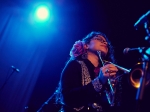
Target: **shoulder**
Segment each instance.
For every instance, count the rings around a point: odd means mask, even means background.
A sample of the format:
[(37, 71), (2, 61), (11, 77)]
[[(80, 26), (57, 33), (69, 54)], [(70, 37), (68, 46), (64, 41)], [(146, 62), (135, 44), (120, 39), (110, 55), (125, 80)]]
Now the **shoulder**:
[(85, 63), (86, 65), (85, 60), (81, 59), (69, 59), (65, 64), (64, 70), (65, 69), (81, 69), (82, 62), (83, 63)]
[(80, 65), (78, 61), (80, 60), (75, 59), (71, 59), (67, 61), (65, 65), (67, 65), (64, 67), (71, 66), (75, 66), (73, 67), (78, 66)]
[(80, 73), (81, 69), (81, 66), (79, 62), (78, 64), (78, 60), (72, 59), (74, 60), (71, 59), (67, 61), (62, 71), (63, 76), (66, 75), (64, 76), (69, 76), (67, 75), (72, 76), (69, 74), (76, 74)]

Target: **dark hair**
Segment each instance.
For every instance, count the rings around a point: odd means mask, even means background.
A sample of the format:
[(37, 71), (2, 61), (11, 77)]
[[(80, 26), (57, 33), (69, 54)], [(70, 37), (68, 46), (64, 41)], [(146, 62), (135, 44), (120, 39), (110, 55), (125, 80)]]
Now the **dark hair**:
[(96, 31), (93, 31), (90, 33), (81, 40), (88, 44), (89, 42), (90, 44), (91, 39), (96, 36), (99, 35), (103, 36), (106, 40), (108, 44), (108, 52), (105, 58), (105, 60), (115, 63), (114, 55), (114, 51), (113, 47), (110, 42), (106, 35), (104, 33)]

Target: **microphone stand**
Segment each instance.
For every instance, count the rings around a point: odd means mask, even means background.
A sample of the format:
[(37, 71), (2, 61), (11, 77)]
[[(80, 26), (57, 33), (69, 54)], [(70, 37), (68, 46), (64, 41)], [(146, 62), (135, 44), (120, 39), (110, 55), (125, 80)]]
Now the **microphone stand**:
[(53, 95), (48, 98), (46, 102), (44, 102), (41, 106), (36, 112), (43, 112), (43, 107), (46, 105), (48, 105), (49, 101), (52, 100), (53, 96), (54, 97), (56, 93), (57, 92), (53, 93)]
[[(9, 76), (6, 77), (5, 81), (1, 87), (0, 88), (0, 92), (1, 92), (3, 88), (4, 88), (7, 83), (7, 82), (9, 79), (14, 73), (14, 72), (18, 72), (21, 71), (13, 66), (11, 66), (12, 70), (12, 71)], [(8, 74), (7, 73), (7, 75), (8, 75)]]
[[(141, 52), (143, 64), (142, 68), (143, 72), (142, 77), (140, 79), (140, 86), (137, 91), (136, 96), (136, 107), (135, 112), (142, 112), (142, 107), (141, 109), (142, 105), (144, 92), (147, 79), (147, 72), (149, 61), (149, 57), (146, 58), (144, 53), (142, 52)], [(150, 36), (148, 24), (148, 22), (146, 22), (145, 21), (144, 26), (148, 35), (149, 36)], [(144, 51), (145, 53), (145, 50)]]
[(15, 71), (13, 68), (13, 71), (11, 73), (8, 77), (3, 84), (0, 89), (1, 92), (2, 90), (11, 76), (12, 76)]
[(142, 112), (141, 108), (142, 106), (143, 97), (145, 88), (145, 86), (147, 79), (146, 81), (147, 73), (148, 65), (148, 61), (143, 61), (143, 66), (142, 67), (143, 73), (141, 78), (140, 79), (140, 86), (137, 91), (136, 96), (136, 112)]

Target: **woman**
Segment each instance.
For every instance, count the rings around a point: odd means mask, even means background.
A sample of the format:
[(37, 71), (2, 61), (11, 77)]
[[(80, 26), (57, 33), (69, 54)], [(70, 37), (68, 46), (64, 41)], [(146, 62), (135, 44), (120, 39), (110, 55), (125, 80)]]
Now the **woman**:
[(56, 99), (56, 100), (62, 102), (60, 103), (64, 105), (62, 110), (66, 112), (78, 112), (76, 111), (83, 112), (98, 112), (102, 111), (105, 112), (109, 110), (107, 107), (109, 106), (108, 102), (106, 98), (105, 88), (107, 84), (109, 76), (110, 77), (115, 77), (118, 70), (113, 64), (104, 64), (103, 66), (102, 60), (106, 60), (112, 62), (114, 62), (113, 49), (109, 41), (105, 35), (106, 34), (104, 34), (100, 32), (91, 32), (84, 38), (80, 41), (75, 42), (70, 52), (70, 59), (66, 64), (62, 72), (58, 90), (57, 91), (58, 95)]

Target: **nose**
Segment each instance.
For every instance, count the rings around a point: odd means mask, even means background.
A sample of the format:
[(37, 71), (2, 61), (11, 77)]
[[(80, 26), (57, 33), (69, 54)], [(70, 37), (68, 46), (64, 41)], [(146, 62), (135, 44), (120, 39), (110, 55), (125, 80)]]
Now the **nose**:
[(107, 45), (108, 45), (107, 41), (102, 42)]

